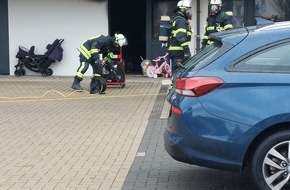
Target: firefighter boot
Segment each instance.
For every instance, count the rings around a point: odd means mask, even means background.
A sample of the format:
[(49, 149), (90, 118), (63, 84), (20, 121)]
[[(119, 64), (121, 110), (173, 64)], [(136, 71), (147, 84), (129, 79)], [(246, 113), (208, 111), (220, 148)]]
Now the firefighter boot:
[(83, 80), (81, 79), (76, 76), (74, 78), (74, 81), (71, 87), (72, 89), (77, 90), (82, 90), (84, 89), (80, 86), (80, 82)]

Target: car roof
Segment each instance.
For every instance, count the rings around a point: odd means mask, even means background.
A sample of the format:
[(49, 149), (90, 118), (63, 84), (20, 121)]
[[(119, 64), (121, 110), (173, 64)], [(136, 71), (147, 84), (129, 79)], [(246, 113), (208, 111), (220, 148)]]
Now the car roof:
[(277, 30), (286, 29), (290, 29), (290, 21), (285, 21), (283, 22), (277, 22), (273, 24), (262, 27), (257, 29), (256, 31), (262, 31)]
[(210, 36), (215, 39), (224, 43), (228, 43), (234, 45), (235, 45), (241, 41), (245, 38), (251, 33), (255, 33), (255, 35), (260, 35), (257, 33), (266, 31), (269, 32), (281, 31), (285, 30), (289, 32), (290, 35), (290, 21), (284, 21), (282, 22), (276, 22), (272, 24), (260, 26), (261, 25), (247, 27), (243, 28), (232, 29), (230, 30), (221, 32), (213, 33)]

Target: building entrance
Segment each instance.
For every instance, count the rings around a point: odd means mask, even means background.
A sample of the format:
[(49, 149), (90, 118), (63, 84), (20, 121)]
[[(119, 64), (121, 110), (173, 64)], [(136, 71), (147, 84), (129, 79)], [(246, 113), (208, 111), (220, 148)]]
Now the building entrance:
[(128, 41), (128, 46), (124, 46), (123, 51), (124, 52), (123, 57), (125, 61), (125, 67), (126, 73), (143, 73), (140, 65), (141, 61), (140, 57), (146, 58), (146, 0), (124, 0), (120, 1), (112, 0), (108, 0), (109, 20), (109, 31), (111, 36), (117, 31), (125, 35)]

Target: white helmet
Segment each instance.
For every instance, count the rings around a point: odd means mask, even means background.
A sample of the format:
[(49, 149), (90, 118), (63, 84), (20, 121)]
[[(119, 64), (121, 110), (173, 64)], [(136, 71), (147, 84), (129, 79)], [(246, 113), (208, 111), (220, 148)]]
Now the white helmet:
[(210, 0), (210, 4), (213, 5), (217, 5), (222, 6), (222, 0)]
[(222, 4), (222, 0), (210, 0), (210, 15), (215, 15), (221, 10)]
[(117, 34), (116, 32), (115, 37), (116, 42), (120, 45), (119, 46), (123, 47), (122, 46), (128, 45), (128, 43), (126, 37), (122, 34)]
[(177, 7), (182, 8), (191, 8), (191, 0), (181, 0), (177, 3)]

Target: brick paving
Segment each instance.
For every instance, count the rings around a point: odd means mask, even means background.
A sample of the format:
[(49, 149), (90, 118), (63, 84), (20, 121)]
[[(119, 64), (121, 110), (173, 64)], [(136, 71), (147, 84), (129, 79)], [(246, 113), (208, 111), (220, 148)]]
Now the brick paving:
[[(149, 116), (160, 88), (160, 80), (137, 77), (131, 77), (126, 84), (126, 88), (114, 87), (109, 87), (106, 95), (91, 95), (85, 92), (74, 93), (70, 88), (73, 78), (29, 76), (20, 77), (8, 76), (0, 76), (0, 102), (1, 106), (0, 113), (1, 117), (0, 126), (0, 189), (6, 190), (23, 189), (51, 189), (55, 190), (72, 189), (120, 189), (133, 161), (147, 125)], [(89, 77), (82, 82), (83, 87), (88, 91)]]
[[(166, 119), (162, 118), (165, 95), (161, 96), (158, 96), (149, 119), (149, 122), (138, 150), (138, 153), (143, 153), (134, 160), (132, 165), (122, 188), (124, 190), (134, 189), (135, 190), (254, 190), (247, 174), (242, 174), (231, 172), (217, 170), (196, 166), (185, 164), (174, 160), (164, 151), (163, 134), (166, 124)], [(162, 95), (168, 89), (163, 86), (160, 91)]]
[(85, 78), (82, 84), (86, 91), (82, 92), (75, 92), (70, 89), (73, 77), (56, 77), (26, 76), (22, 77), (6, 76), (0, 76), (0, 140), (0, 190), (92, 190), (170, 189), (191, 189), (202, 190), (217, 189), (232, 190), (251, 189), (247, 176), (229, 172), (224, 172), (185, 164), (175, 161), (166, 154), (163, 147), (163, 133), (167, 120), (160, 116), (164, 112), (163, 105), (167, 87), (161, 84), (162, 78), (154, 79), (132, 75), (127, 77), (125, 88), (115, 87), (108, 87), (106, 95), (91, 95), (87, 93), (89, 85), (89, 78)]

